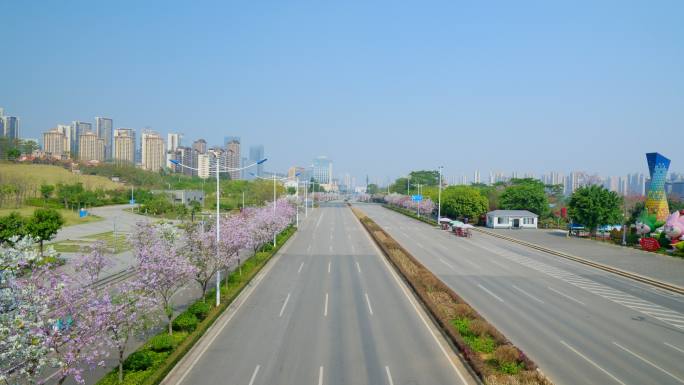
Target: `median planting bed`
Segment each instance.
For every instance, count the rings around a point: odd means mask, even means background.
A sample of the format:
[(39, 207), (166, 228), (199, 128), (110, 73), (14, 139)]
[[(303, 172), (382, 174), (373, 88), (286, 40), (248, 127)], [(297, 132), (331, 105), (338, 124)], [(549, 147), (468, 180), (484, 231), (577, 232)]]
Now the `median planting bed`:
[(215, 303), (216, 289), (208, 291), (203, 299), (198, 300), (175, 318), (172, 325), (174, 332), (171, 336), (164, 330), (149, 340), (137, 350), (129, 355), (124, 364), (124, 375), (123, 382), (118, 382), (118, 371), (114, 370), (99, 381), (97, 385), (113, 385), (118, 384), (135, 385), (154, 385), (159, 384), (180, 360), (194, 345), (248, 284), (294, 233), (296, 229), (290, 226), (277, 236), (277, 245), (274, 249), (269, 243), (243, 263), (241, 271), (235, 269), (221, 285), (221, 305), (216, 308)]
[(378, 225), (357, 208), (351, 209), (390, 261), (404, 278), (426, 307), (445, 333), (457, 347), (477, 375), (488, 385), (512, 385), (516, 384), (535, 385), (551, 385), (550, 381), (539, 372), (536, 365), (528, 357), (505, 338), (494, 326), (490, 324), (459, 296), (417, 260)]

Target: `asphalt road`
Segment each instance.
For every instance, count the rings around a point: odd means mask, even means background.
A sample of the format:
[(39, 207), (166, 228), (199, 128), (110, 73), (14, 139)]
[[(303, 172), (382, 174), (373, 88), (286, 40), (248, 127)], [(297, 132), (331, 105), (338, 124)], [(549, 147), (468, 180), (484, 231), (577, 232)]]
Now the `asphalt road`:
[(627, 247), (623, 247), (606, 242), (602, 242), (574, 237), (566, 237), (568, 231), (560, 230), (535, 230), (487, 229), (487, 230), (570, 254), (579, 256), (589, 260), (639, 274), (661, 281), (684, 287), (684, 259), (640, 250)]
[(217, 321), (217, 325), (226, 325), (205, 342), (205, 347), (193, 350), (172, 374), (164, 384), (279, 384), (283, 385), (420, 384), (452, 384), (475, 383), (458, 359), (448, 350), (439, 334), (379, 253), (349, 209), (343, 205), (323, 205), (303, 221), (298, 233), (267, 268), (266, 272), (243, 302), (225, 314), (227, 318)]
[(358, 205), (361, 209), (387, 231), (417, 258), (435, 273), (532, 358), (557, 385), (584, 384), (682, 384), (684, 380), (684, 298), (637, 282), (487, 235), (475, 233), (471, 239), (461, 238), (377, 205)]

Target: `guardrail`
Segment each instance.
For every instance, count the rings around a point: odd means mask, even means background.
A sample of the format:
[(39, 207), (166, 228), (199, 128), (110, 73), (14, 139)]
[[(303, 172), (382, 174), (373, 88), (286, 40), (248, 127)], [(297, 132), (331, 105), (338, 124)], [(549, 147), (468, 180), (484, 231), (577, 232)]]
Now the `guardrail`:
[(555, 250), (536, 244), (486, 230), (476, 227), (474, 230), (485, 234), (529, 247), (546, 253), (554, 255), (586, 265), (622, 276), (639, 282), (644, 283), (679, 294), (684, 295), (684, 288), (676, 285), (661, 281), (635, 273), (623, 270), (613, 267), (592, 261), (576, 256)]

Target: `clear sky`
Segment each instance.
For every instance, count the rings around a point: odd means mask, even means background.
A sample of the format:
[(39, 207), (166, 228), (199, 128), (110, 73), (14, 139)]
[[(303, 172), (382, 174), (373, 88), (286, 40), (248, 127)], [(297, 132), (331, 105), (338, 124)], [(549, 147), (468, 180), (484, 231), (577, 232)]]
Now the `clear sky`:
[(610, 176), (646, 170), (645, 152), (658, 151), (673, 159), (672, 170), (684, 171), (684, 4), (680, 1), (335, 1), (279, 1), (156, 2), (146, 1), (4, 1), (1, 6), (0, 45), (2, 49), (0, 103), (7, 113), (21, 117), (23, 136), (38, 138), (42, 131), (73, 120), (93, 121), (95, 116), (113, 117), (115, 127), (152, 128), (162, 133), (183, 132), (186, 142), (202, 136), (216, 145), (227, 135), (241, 136), (245, 145), (263, 143), (272, 162), (267, 169), (310, 164), (312, 157), (325, 154), (334, 160), (335, 171), (384, 180), (412, 170), (444, 165), (446, 174), (472, 173), (473, 169), (529, 172), (584, 170)]

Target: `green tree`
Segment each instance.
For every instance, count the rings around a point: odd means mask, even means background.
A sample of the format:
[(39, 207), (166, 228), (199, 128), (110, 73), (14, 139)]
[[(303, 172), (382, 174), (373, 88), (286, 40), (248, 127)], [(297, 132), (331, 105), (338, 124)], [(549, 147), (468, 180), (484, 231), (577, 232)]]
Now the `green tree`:
[(500, 202), (502, 208), (509, 210), (528, 210), (544, 218), (549, 212), (549, 204), (544, 184), (538, 181), (530, 179), (520, 179), (515, 181), (512, 185), (507, 187), (501, 195)]
[(449, 217), (456, 218), (468, 218), (470, 222), (475, 223), (479, 220), (480, 216), (486, 213), (488, 208), (488, 203), (487, 198), (481, 195), (478, 189), (468, 186), (450, 186), (442, 191), (442, 214)]
[(64, 225), (64, 220), (61, 214), (57, 210), (46, 208), (40, 208), (35, 210), (33, 214), (28, 221), (26, 225), (26, 232), (33, 237), (38, 239), (40, 244), (40, 248), (41, 256), (43, 253), (43, 247), (44, 241), (50, 241), (58, 231)]
[(394, 183), (390, 186), (390, 192), (406, 195), (409, 181), (407, 177), (400, 177), (402, 178), (397, 178)]
[(50, 198), (53, 193), (55, 189), (55, 185), (52, 185), (44, 184), (40, 186), (40, 191), (41, 195), (44, 199), (46, 201)]
[(12, 212), (6, 216), (0, 217), (0, 243), (10, 242), (10, 239), (15, 236), (23, 237), (26, 233), (26, 219), (17, 212)]
[(617, 195), (617, 193), (610, 191), (601, 186), (592, 185), (577, 189), (572, 195), (568, 204), (568, 213), (575, 223), (581, 224), (590, 229), (591, 233), (594, 234), (599, 226), (620, 223), (623, 218), (622, 210), (623, 198)]
[(10, 160), (15, 160), (21, 156), (21, 152), (18, 148), (14, 147), (13, 147), (9, 149), (7, 153), (7, 158)]
[(379, 192), (379, 188), (377, 184), (369, 184), (367, 187), (367, 191), (365, 191), (369, 194), (375, 194)]
[(21, 142), (20, 147), (21, 152), (28, 155), (32, 154), (35, 149), (36, 151), (39, 147), (37, 142), (33, 140), (26, 140)]
[(410, 172), (410, 182), (412, 185), (433, 186), (437, 186), (439, 182), (439, 171), (433, 170), (422, 170), (418, 171), (414, 171)]

